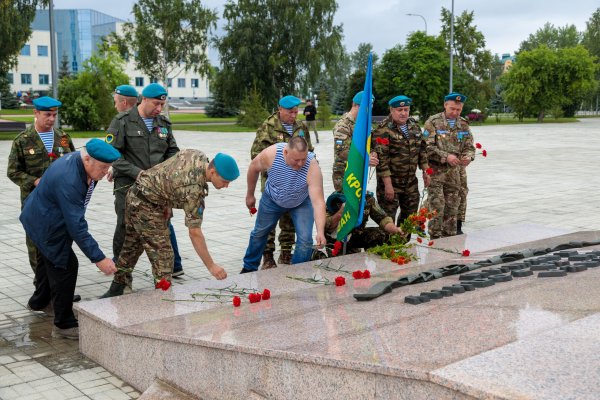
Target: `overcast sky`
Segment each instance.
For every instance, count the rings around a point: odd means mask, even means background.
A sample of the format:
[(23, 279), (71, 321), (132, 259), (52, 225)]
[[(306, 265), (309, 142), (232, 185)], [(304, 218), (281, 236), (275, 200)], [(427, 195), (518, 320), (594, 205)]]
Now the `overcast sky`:
[[(455, 15), (467, 10), (475, 12), (475, 23), (486, 39), (486, 47), (494, 53), (513, 53), (527, 37), (548, 22), (561, 27), (567, 24), (574, 24), (580, 32), (586, 29), (586, 22), (600, 5), (599, 0), (499, 0), (493, 1), (471, 0), (454, 0)], [(399, 43), (403, 44), (409, 32), (426, 29), (423, 18), (405, 15), (410, 13), (422, 15), (425, 19), (428, 33), (438, 35), (440, 30), (440, 12), (442, 7), (451, 8), (451, 0), (406, 0), (402, 1), (386, 0), (338, 0), (339, 9), (336, 14), (336, 24), (343, 24), (345, 48), (350, 52), (354, 51), (360, 42), (368, 42), (373, 44), (375, 52), (380, 56), (388, 49)], [(54, 0), (55, 9), (82, 8), (90, 8), (126, 20), (131, 20), (131, 10), (135, 0)], [(219, 18), (222, 18), (224, 0), (204, 0), (201, 4), (217, 11)], [(210, 54), (214, 64), (219, 63), (214, 49)], [(222, 31), (217, 30), (217, 36)]]

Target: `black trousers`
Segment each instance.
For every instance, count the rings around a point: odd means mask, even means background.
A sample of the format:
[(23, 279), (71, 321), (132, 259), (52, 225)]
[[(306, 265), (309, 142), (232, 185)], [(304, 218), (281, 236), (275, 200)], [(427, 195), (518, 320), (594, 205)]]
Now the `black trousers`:
[(78, 272), (78, 260), (72, 249), (70, 249), (69, 258), (66, 268), (58, 268), (48, 259), (43, 255), (41, 255), (43, 263), (37, 268), (35, 276), (36, 282), (36, 289), (29, 301), (29, 306), (35, 310), (41, 310), (51, 302), (53, 305), (55, 315), (54, 320), (54, 325), (61, 329), (66, 329), (78, 326), (78, 322), (74, 315), (72, 307)]

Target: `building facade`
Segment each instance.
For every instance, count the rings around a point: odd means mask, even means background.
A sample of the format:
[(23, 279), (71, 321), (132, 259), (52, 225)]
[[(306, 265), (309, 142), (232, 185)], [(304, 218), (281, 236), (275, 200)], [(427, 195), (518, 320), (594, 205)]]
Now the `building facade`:
[[(76, 9), (74, 10), (54, 10), (57, 51), (57, 61), (60, 66), (65, 59), (68, 71), (75, 74), (81, 71), (84, 62), (97, 52), (98, 45), (102, 43), (102, 38), (113, 32), (121, 33), (124, 21), (100, 12), (88, 9)], [(32, 25), (33, 34), (20, 53), (17, 66), (10, 71), (8, 77), (13, 92), (26, 97), (34, 97), (47, 94), (51, 87), (51, 66), (49, 20), (48, 10), (38, 10)], [(191, 71), (187, 72), (182, 68), (169, 78), (167, 85), (170, 99), (206, 101), (210, 95), (210, 87), (207, 79)], [(129, 83), (140, 91), (143, 87), (157, 80), (144, 74), (136, 68), (133, 60), (126, 60), (125, 72), (129, 77)]]

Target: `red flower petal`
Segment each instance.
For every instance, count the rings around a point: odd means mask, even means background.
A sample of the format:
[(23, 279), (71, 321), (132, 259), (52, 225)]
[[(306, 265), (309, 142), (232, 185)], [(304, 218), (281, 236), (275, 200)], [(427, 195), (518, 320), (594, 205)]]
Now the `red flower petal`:
[(261, 295), (257, 293), (250, 293), (248, 296), (249, 302), (252, 303), (256, 303), (261, 301)]
[(161, 279), (155, 284), (155, 288), (159, 288), (165, 291), (169, 289), (171, 285), (171, 282), (170, 282), (164, 278)]
[(427, 175), (432, 175), (433, 173), (433, 169), (431, 168), (427, 168), (425, 171)]
[(234, 296), (232, 300), (234, 308), (235, 307), (239, 307), (241, 304), (241, 298), (238, 296)]
[(462, 251), (462, 256), (467, 257), (470, 255), (470, 251), (467, 249), (466, 249)]
[(363, 274), (361, 270), (355, 270), (357, 271), (353, 271), (352, 275), (354, 279), (361, 279), (363, 278)]
[(262, 300), (266, 300), (270, 299), (271, 295), (271, 294), (270, 290), (265, 288), (262, 293)]
[(332, 253), (333, 256), (337, 256), (342, 248), (342, 242), (338, 241), (336, 241), (333, 248)]
[(422, 241), (421, 237), (417, 237), (416, 241), (419, 243), (422, 243)]
[(428, 246), (432, 246), (434, 243), (434, 241), (429, 241)]
[(255, 207), (251, 207), (249, 211), (251, 215), (253, 215), (257, 213), (257, 209)]
[(390, 142), (389, 139), (385, 138), (383, 139), (382, 140), (382, 144), (385, 145), (389, 145)]
[(481, 149), (482, 147), (483, 146), (479, 143), (475, 143), (477, 144), (475, 145), (477, 149)]
[(482, 151), (482, 156), (485, 157), (487, 157), (487, 151), (485, 150)]
[(346, 282), (345, 283), (345, 278), (341, 276), (339, 276), (335, 278), (335, 285), (338, 286), (344, 286)]
[(363, 279), (369, 279), (371, 276), (371, 274), (369, 270), (367, 269), (363, 271), (362, 274)]

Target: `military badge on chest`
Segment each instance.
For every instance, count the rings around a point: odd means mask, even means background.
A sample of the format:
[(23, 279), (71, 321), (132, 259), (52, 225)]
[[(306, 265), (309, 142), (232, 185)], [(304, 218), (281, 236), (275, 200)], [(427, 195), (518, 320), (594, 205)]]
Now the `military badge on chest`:
[(155, 130), (159, 138), (165, 141), (168, 135), (168, 129), (164, 127), (156, 127)]

